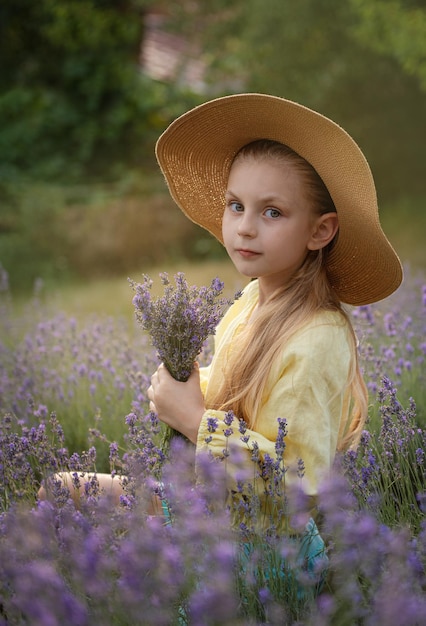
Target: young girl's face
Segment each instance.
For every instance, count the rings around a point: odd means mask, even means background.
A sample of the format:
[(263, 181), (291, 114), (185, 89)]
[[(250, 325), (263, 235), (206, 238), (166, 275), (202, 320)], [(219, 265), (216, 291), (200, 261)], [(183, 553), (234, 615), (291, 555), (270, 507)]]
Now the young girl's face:
[(222, 229), (224, 242), (227, 252), (239, 272), (248, 277), (258, 277), (264, 294), (270, 293), (287, 282), (303, 262), (310, 248), (319, 216), (315, 215), (304, 191), (304, 183), (301, 174), (291, 165), (269, 158), (245, 158), (235, 162), (230, 171)]

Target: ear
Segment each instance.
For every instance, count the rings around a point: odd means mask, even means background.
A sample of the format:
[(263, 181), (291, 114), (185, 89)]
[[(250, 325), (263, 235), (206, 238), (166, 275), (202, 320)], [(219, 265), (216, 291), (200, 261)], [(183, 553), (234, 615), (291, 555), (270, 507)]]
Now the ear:
[(338, 230), (338, 218), (336, 212), (332, 212), (321, 215), (316, 220), (312, 234), (307, 246), (311, 250), (318, 250), (324, 248), (327, 244), (331, 242)]

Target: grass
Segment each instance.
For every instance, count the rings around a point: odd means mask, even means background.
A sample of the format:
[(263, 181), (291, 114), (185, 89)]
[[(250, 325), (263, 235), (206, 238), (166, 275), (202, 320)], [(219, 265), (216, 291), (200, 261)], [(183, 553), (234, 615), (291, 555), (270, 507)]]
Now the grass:
[[(159, 272), (168, 272), (171, 277), (178, 271), (184, 272), (189, 284), (203, 285), (208, 283), (217, 276), (225, 282), (225, 291), (233, 293), (242, 287), (247, 282), (235, 269), (229, 260), (220, 261), (189, 262), (177, 264), (170, 262), (138, 272), (132, 272), (127, 276), (99, 279), (65, 286), (50, 290), (43, 295), (44, 304), (48, 310), (60, 310), (82, 319), (89, 314), (120, 316), (130, 319), (134, 317), (134, 312), (132, 302), (133, 292), (127, 280), (128, 276), (138, 282), (144, 272), (154, 280), (153, 294), (162, 290), (162, 286), (159, 277)], [(20, 307), (24, 304), (21, 299)]]

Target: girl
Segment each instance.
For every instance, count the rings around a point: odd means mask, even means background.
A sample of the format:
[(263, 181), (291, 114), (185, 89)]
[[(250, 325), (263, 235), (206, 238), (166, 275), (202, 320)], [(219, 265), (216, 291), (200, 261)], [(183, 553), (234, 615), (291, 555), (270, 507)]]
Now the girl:
[[(182, 433), (196, 445), (196, 451), (208, 450), (218, 458), (231, 443), (246, 460), (242, 462), (250, 472), (253, 444), (257, 447), (260, 459), (275, 456), (279, 417), (286, 418), (285, 465), (295, 468), (300, 458), (304, 463), (303, 488), (314, 504), (321, 475), (330, 468), (337, 450), (356, 445), (367, 416), (367, 394), (358, 363), (356, 338), (341, 302), (356, 305), (374, 302), (391, 294), (403, 280), (400, 261), (380, 228), (374, 183), (367, 162), (356, 144), (343, 129), (322, 115), (287, 100), (263, 94), (240, 94), (212, 100), (179, 117), (160, 137), (155, 152), (175, 202), (189, 218), (212, 233), (224, 245), (234, 265), (245, 276), (251, 280), (240, 299), (233, 304), (217, 328), (214, 359), (208, 368), (199, 370), (197, 365), (187, 383), (176, 382), (162, 365), (153, 376), (148, 393), (151, 409), (157, 412), (159, 419)], [(235, 427), (229, 437), (228, 410), (246, 422), (249, 446)], [(231, 494), (241, 471), (241, 463), (233, 466), (231, 458), (226, 461)], [(295, 480), (296, 472), (286, 474), (286, 488)], [(261, 506), (267, 507), (266, 496), (259, 487)], [(212, 434), (209, 427), (213, 417), (218, 426)]]
[[(238, 463), (226, 460), (230, 497), (237, 497), (236, 485), (242, 469), (252, 469), (252, 449), (256, 446), (260, 460), (275, 456), (279, 431), (278, 418), (286, 419), (285, 466), (295, 467), (301, 458), (304, 463), (303, 489), (312, 500), (312, 518), (308, 525), (316, 552), (324, 549), (314, 522), (315, 499), (321, 475), (331, 468), (336, 451), (357, 443), (367, 415), (367, 394), (358, 363), (356, 339), (342, 303), (361, 305), (383, 299), (397, 289), (402, 279), (401, 263), (380, 227), (373, 177), (362, 153), (350, 136), (334, 122), (303, 106), (278, 97), (260, 94), (239, 94), (209, 101), (176, 119), (157, 141), (156, 154), (174, 200), (186, 215), (221, 241), (237, 269), (250, 280), (241, 298), (232, 305), (217, 329), (214, 358), (209, 368), (195, 368), (185, 384), (174, 380), (163, 365), (153, 374), (148, 392), (150, 407), (160, 419), (184, 435), (196, 445), (196, 453), (207, 450), (219, 458), (230, 444), (239, 449)], [(247, 429), (244, 439), (236, 427), (229, 437), (229, 411), (245, 423)], [(98, 475), (101, 488), (121, 490), (119, 484), (106, 475)], [(296, 474), (286, 474), (286, 487), (291, 486)], [(268, 505), (259, 487), (260, 507)], [(277, 531), (288, 520), (277, 520)], [(210, 426), (213, 418), (217, 427), (212, 434)], [(258, 520), (269, 521), (267, 514)]]

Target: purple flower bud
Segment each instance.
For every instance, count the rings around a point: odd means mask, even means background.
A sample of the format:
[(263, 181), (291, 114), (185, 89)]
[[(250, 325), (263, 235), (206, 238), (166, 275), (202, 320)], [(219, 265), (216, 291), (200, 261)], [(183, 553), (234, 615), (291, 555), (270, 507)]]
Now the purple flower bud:
[(216, 431), (218, 427), (218, 420), (216, 417), (212, 417), (210, 415), (207, 419), (207, 427), (208, 431), (212, 433), (216, 432)]

